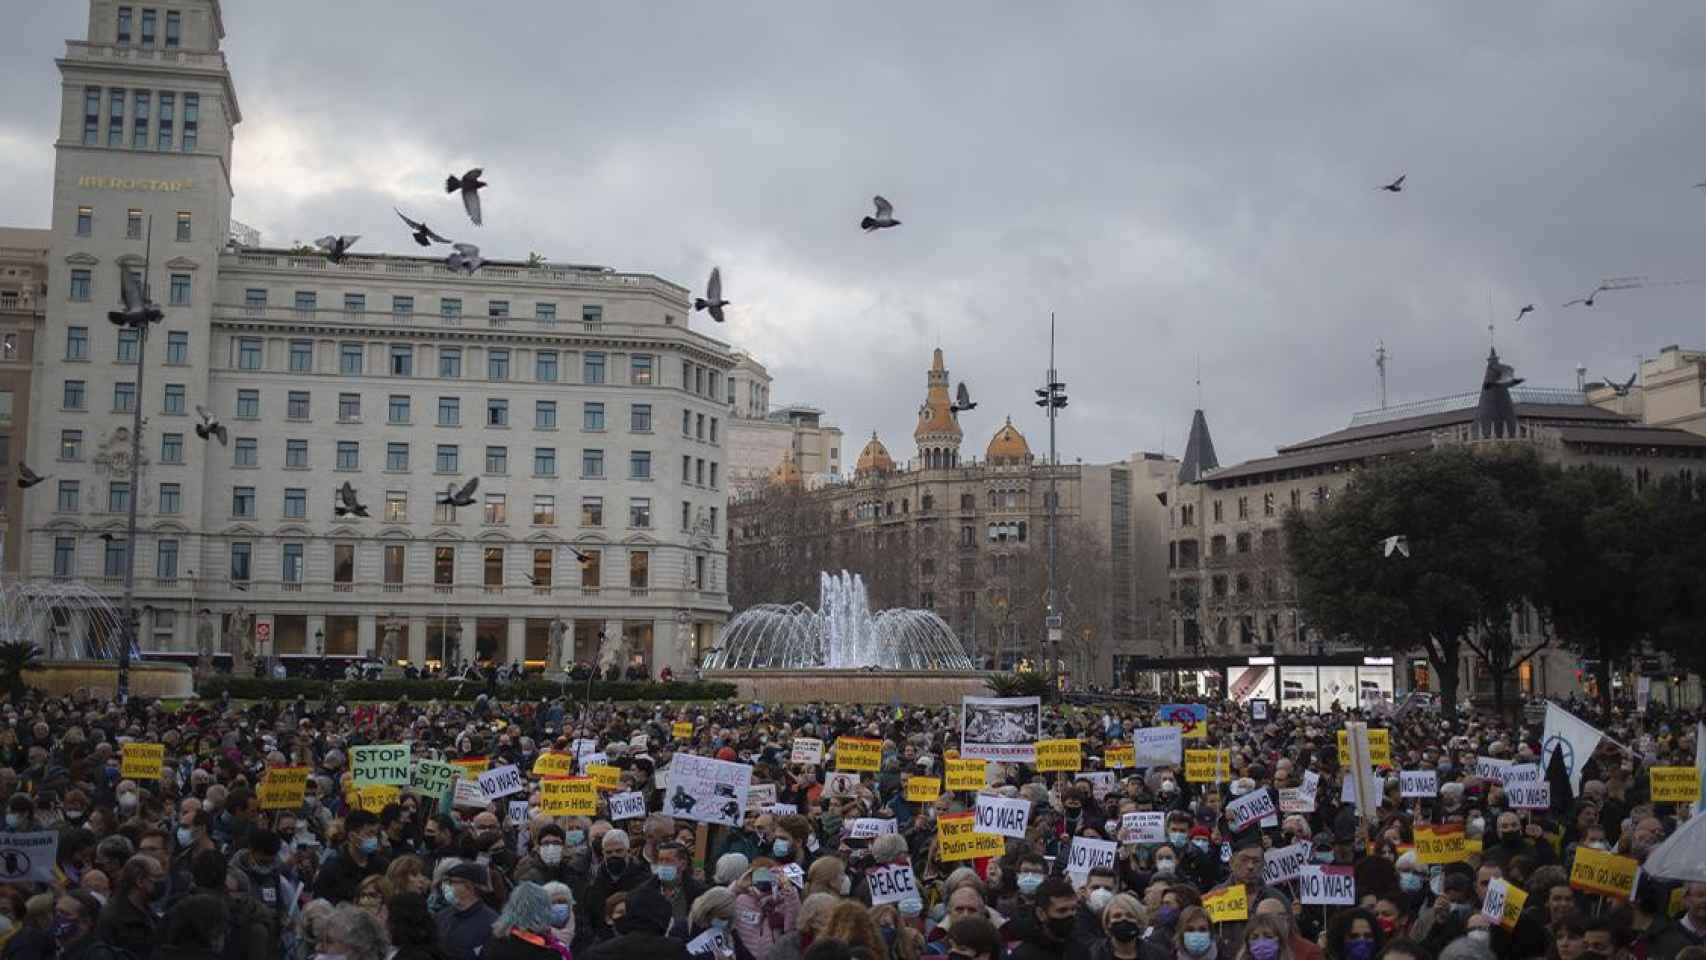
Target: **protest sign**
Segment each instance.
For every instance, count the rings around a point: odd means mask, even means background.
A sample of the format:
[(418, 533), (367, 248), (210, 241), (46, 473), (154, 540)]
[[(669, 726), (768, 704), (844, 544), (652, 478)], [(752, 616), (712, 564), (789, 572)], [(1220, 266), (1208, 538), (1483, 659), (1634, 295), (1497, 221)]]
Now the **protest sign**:
[(371, 785), (388, 785), (405, 786), (410, 783), (410, 745), (403, 743), (391, 744), (363, 745), (351, 746), (349, 750), (350, 767), (354, 784), (359, 788)]
[(872, 839), (878, 836), (895, 833), (899, 830), (896, 819), (888, 818), (862, 817), (853, 819), (848, 825), (848, 836), (852, 839)]
[(761, 808), (777, 802), (777, 785), (772, 783), (764, 784), (754, 784), (749, 787), (747, 793), (747, 803), (750, 808)]
[(1264, 859), (1263, 881), (1270, 886), (1294, 879), (1303, 865), (1309, 861), (1313, 848), (1311, 841), (1306, 840), (1286, 847), (1270, 849), (1265, 852)]
[(484, 756), (456, 759), (446, 761), (460, 769), (460, 778), (472, 780), (487, 769), (489, 764), (489, 758)]
[(1432, 798), (1438, 796), (1438, 776), (1435, 770), (1404, 770), (1399, 773), (1401, 798)]
[(1234, 883), (1219, 893), (1207, 895), (1203, 899), (1203, 905), (1209, 912), (1211, 921), (1215, 923), (1247, 921), (1249, 914), (1249, 906), (1245, 885)]
[(1119, 835), (1120, 843), (1158, 844), (1166, 841), (1166, 811), (1139, 811), (1122, 814)]
[(1311, 792), (1306, 792), (1301, 788), (1283, 788), (1279, 791), (1280, 797), (1279, 805), (1281, 813), (1315, 813), (1315, 794)]
[(1701, 779), (1699, 768), (1692, 766), (1661, 766), (1649, 768), (1651, 800), (1655, 802), (1694, 803), (1701, 797)]
[(525, 790), (526, 786), (523, 776), (515, 765), (509, 764), (480, 774), (478, 781), (481, 791), (488, 801), (499, 799)]
[(0, 882), (15, 883), (41, 882), (50, 884), (62, 882), (54, 875), (59, 841), (59, 831), (57, 830), (0, 833)]
[(804, 765), (821, 765), (824, 746), (822, 739), (806, 737), (797, 737), (792, 741), (790, 759), (790, 763)]
[(1475, 775), (1480, 778), (1491, 782), (1503, 784), (1507, 772), (1511, 765), (1508, 761), (1489, 757), (1477, 756), (1475, 766)]
[(1493, 878), (1489, 880), (1481, 911), (1483, 916), (1507, 929), (1513, 929), (1520, 915), (1527, 898), (1526, 892), (1512, 885), (1500, 878)]
[(1632, 898), (1639, 866), (1635, 859), (1578, 845), (1569, 879), (1570, 887), (1626, 901)]
[(546, 816), (591, 816), (597, 813), (597, 789), (589, 777), (571, 777), (567, 778), (543, 780), (540, 785), (541, 812)]
[(910, 802), (934, 802), (942, 794), (942, 779), (937, 777), (911, 776), (905, 780), (905, 799)]
[(1074, 772), (1082, 769), (1082, 754), (1080, 741), (1076, 739), (1039, 740), (1035, 745), (1035, 767), (1040, 772)]
[(531, 770), (533, 777), (564, 776), (570, 776), (573, 772), (574, 757), (571, 753), (554, 751), (539, 754), (536, 758)]
[(1093, 797), (1098, 800), (1103, 799), (1116, 788), (1115, 775), (1110, 771), (1079, 772), (1074, 776), (1074, 781), (1085, 781), (1091, 784)]
[(842, 736), (837, 738), (835, 745), (835, 767), (837, 771), (874, 772), (880, 770), (882, 754), (882, 740)]
[(424, 797), (435, 798), (442, 796), (446, 790), (462, 776), (462, 770), (455, 765), (439, 761), (427, 760), (419, 760), (412, 765), (409, 786), (412, 792)]
[(676, 754), (671, 767), (670, 787), (664, 811), (676, 818), (733, 826), (741, 824), (746, 808), (747, 791), (751, 785), (752, 767), (748, 765), (687, 754)]
[(1115, 841), (1074, 836), (1069, 851), (1066, 872), (1079, 878), (1085, 877), (1091, 869), (1100, 866), (1113, 867), (1116, 861), (1118, 845)]
[(733, 928), (727, 929), (712, 926), (686, 944), (685, 948), (688, 955), (693, 958), (706, 957), (710, 960), (728, 960), (736, 955)]
[(692, 739), (694, 732), (694, 726), (692, 722), (688, 721), (676, 721), (672, 723), (671, 733), (674, 739), (683, 740)]
[(999, 835), (976, 832), (975, 813), (969, 812), (942, 816), (937, 819), (939, 859), (944, 862), (953, 862), (971, 859), (1001, 856), (1005, 851), (1005, 840)]
[(309, 768), (305, 766), (268, 768), (258, 790), (261, 810), (297, 810), (304, 803)]
[(1192, 749), (1185, 751), (1185, 780), (1194, 783), (1218, 783), (1230, 780), (1230, 751), (1225, 749)]
[(610, 820), (615, 821), (642, 818), (647, 812), (645, 797), (643, 793), (632, 791), (611, 794), (607, 801)]
[(1137, 767), (1177, 766), (1181, 762), (1182, 750), (1182, 731), (1179, 726), (1143, 727), (1135, 731), (1133, 737), (1133, 765)]
[(866, 870), (867, 885), (873, 906), (901, 901), (910, 897), (919, 899), (920, 895), (916, 878), (910, 863), (896, 863), (874, 866)]
[(163, 743), (150, 743), (135, 741), (122, 743), (121, 750), (121, 766), (120, 775), (122, 779), (161, 780), (165, 749)]
[(452, 803), (453, 808), (478, 809), (483, 809), (490, 804), (477, 780), (459, 779), (454, 783)]
[(1416, 854), (1419, 861), (1425, 864), (1446, 864), (1464, 861), (1467, 857), (1463, 824), (1418, 824), (1413, 827)]
[(1297, 879), (1300, 902), (1304, 905), (1341, 906), (1354, 906), (1356, 902), (1354, 868), (1349, 865), (1332, 865), (1304, 864), (1299, 869)]
[(507, 807), (506, 824), (518, 827), (524, 827), (530, 822), (530, 806), (528, 800), (511, 800)]
[(1271, 791), (1264, 787), (1259, 787), (1233, 800), (1225, 809), (1225, 817), (1235, 831), (1239, 831), (1264, 818), (1275, 814), (1277, 810)]
[[(797, 804), (787, 803), (772, 803), (763, 808), (768, 813), (778, 816), (795, 814), (799, 813)], [(815, 834), (808, 836), (808, 849), (816, 839)]]
[[(1390, 736), (1388, 729), (1370, 727), (1367, 731), (1370, 754), (1369, 762), (1376, 767), (1392, 767)], [(1345, 730), (1339, 730), (1337, 736), (1339, 763), (1342, 768), (1350, 765), (1348, 735)]]
[(618, 790), (621, 786), (621, 770), (615, 766), (599, 763), (586, 765), (584, 772), (587, 776), (591, 777), (597, 790)]
[(357, 801), (360, 808), (372, 813), (381, 813), (387, 805), (399, 802), (401, 788), (391, 784), (371, 784), (357, 789)]
[[(1188, 739), (1206, 739), (1208, 735), (1207, 729), (1208, 709), (1204, 704), (1168, 704), (1159, 707), (1157, 719), (1159, 723), (1173, 725), (1180, 729), (1182, 737)], [(1143, 748), (1139, 742), (1139, 753)]]
[(962, 716), (960, 750), (962, 757), (1008, 762), (1033, 762), (1036, 758), (1036, 743), (1040, 739), (1041, 723), (1041, 706), (1039, 697), (995, 698), (962, 696)]
[(1252, 721), (1263, 722), (1268, 719), (1270, 703), (1267, 699), (1254, 698), (1248, 701)]
[(1125, 744), (1110, 744), (1104, 749), (1103, 766), (1111, 770), (1136, 767), (1134, 744), (1127, 743)]
[(986, 784), (986, 761), (982, 759), (950, 759), (945, 762), (946, 784), (949, 791), (980, 791)]
[(853, 772), (847, 773), (831, 773), (826, 775), (822, 796), (832, 797), (851, 797), (856, 795), (860, 785), (860, 774)]
[(1031, 804), (1030, 800), (980, 794), (976, 799), (976, 828), (979, 832), (996, 834), (1021, 839), (1025, 838)]

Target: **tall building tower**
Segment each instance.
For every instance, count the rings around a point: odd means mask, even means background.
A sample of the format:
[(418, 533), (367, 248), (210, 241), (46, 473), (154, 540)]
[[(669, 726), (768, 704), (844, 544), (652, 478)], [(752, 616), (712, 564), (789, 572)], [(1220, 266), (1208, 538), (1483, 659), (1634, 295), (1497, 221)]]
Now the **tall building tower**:
[(919, 412), (919, 422), (914, 432), (920, 466), (926, 470), (958, 466), (962, 432), (950, 398), (949, 375), (944, 365), (943, 351), (938, 347), (933, 354), (932, 366), (927, 376), (927, 397)]

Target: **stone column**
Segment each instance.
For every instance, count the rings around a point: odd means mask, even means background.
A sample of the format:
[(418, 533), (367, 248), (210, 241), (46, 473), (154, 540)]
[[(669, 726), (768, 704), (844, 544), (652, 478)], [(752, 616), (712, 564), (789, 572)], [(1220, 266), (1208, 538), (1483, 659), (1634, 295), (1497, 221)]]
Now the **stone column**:
[(411, 614), (408, 618), (408, 639), (407, 650), (404, 654), (411, 663), (418, 668), (424, 666), (426, 659), (428, 624), (427, 616), (420, 614)]
[(377, 651), (377, 614), (361, 614), (358, 619), (358, 631), (356, 653), (357, 657), (364, 657)]
[(660, 675), (664, 666), (669, 666), (674, 677), (682, 677), (685, 668), (690, 675), (690, 670), (687, 666), (691, 659), (691, 647), (692, 639), (690, 633), (684, 636), (679, 631), (690, 628), (690, 624), (678, 625), (674, 617), (658, 617), (652, 621), (653, 634), (652, 653), (648, 666), (653, 677)]
[(623, 621), (619, 619), (605, 620), (602, 629), (605, 636), (599, 668), (601, 677), (610, 664), (615, 663), (621, 671), (626, 669), (628, 652), (623, 629)]
[(458, 661), (460, 667), (474, 661), (476, 654), (476, 618), (470, 617), (460, 617), (458, 623), (460, 630)]
[(499, 662), (503, 664), (521, 660), (525, 658), (527, 622), (525, 617), (512, 617), (507, 619), (506, 649), (500, 653)]

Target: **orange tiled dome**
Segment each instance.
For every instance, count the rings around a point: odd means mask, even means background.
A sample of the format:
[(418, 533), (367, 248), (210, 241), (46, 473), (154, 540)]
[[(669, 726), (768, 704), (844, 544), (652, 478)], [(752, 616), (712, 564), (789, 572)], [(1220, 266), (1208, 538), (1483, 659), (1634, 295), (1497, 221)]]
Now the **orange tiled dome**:
[(1014, 427), (1009, 416), (1004, 424), (993, 436), (986, 449), (986, 460), (991, 463), (1025, 463), (1030, 461), (1031, 453), (1024, 435)]
[(860, 452), (855, 464), (855, 477), (875, 473), (886, 473), (894, 471), (895, 463), (884, 445), (873, 431), (871, 438)]

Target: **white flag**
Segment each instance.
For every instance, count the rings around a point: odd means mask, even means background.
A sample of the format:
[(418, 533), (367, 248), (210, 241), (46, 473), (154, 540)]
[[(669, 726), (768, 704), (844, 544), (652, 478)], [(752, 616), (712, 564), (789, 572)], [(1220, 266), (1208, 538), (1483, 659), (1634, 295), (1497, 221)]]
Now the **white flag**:
[(1596, 749), (1603, 735), (1600, 731), (1549, 701), (1547, 707), (1543, 729), (1542, 749), (1543, 769), (1549, 769), (1555, 752), (1561, 753), (1563, 764), (1569, 779), (1573, 796), (1580, 796), (1581, 770)]
[[(1701, 773), (1704, 782), (1706, 782), (1706, 722), (1697, 722), (1696, 739), (1695, 764), (1697, 771)], [(1701, 798), (1695, 802), (1694, 811), (1696, 815), (1706, 808), (1706, 793), (1703, 793)]]

